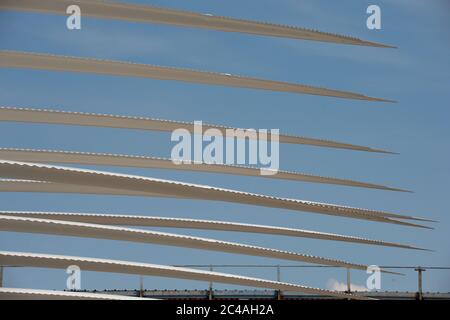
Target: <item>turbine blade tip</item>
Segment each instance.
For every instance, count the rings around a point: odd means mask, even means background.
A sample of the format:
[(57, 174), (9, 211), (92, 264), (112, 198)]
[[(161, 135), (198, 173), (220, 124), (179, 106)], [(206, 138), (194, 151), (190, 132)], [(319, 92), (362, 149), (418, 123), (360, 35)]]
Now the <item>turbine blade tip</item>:
[(409, 193), (413, 193), (415, 192), (410, 190), (398, 188), (386, 187), (386, 190), (398, 192)]
[(381, 48), (394, 49), (398, 49), (398, 46), (394, 45), (393, 45), (382, 43), (370, 41), (363, 41), (365, 40), (361, 41), (360, 45), (374, 47)]
[(395, 155), (399, 155), (400, 153), (392, 151), (382, 149), (374, 148), (370, 148), (369, 150), (370, 152), (379, 153), (390, 154)]

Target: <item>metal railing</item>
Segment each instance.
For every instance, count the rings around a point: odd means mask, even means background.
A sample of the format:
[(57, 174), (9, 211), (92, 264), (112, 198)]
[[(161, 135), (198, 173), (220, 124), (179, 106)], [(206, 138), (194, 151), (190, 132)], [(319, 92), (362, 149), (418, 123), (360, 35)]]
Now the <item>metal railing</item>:
[[(345, 269), (340, 266), (316, 265), (284, 265), (278, 264), (274, 265), (248, 264), (211, 264), (207, 265), (195, 264), (188, 264), (184, 265), (174, 265), (174, 267), (180, 267), (206, 269), (210, 271), (220, 268), (272, 268), (276, 273), (276, 281), (281, 282), (282, 270), (288, 268), (330, 268)], [(423, 299), (423, 272), (430, 270), (445, 270), (450, 271), (450, 267), (444, 266), (391, 266), (388, 265), (384, 266), (378, 266), (382, 269), (411, 270), (417, 272), (417, 284), (416, 299), (421, 300)], [(24, 268), (21, 266), (0, 266), (0, 287), (3, 287), (4, 275), (4, 270), (7, 268)], [(347, 288), (346, 292), (350, 293), (352, 292), (351, 285), (351, 270), (346, 267), (346, 278)], [(144, 286), (144, 276), (140, 275), (139, 278), (139, 288), (140, 296), (143, 296), (145, 291)], [(209, 282), (208, 290), (209, 294), (208, 295), (209, 299), (213, 299), (213, 282)], [(277, 294), (279, 300), (281, 297), (282, 293), (280, 290)]]
[[(268, 265), (236, 264), (231, 264), (201, 265), (191, 264), (189, 265), (174, 265), (177, 267), (204, 268), (209, 268), (210, 271), (214, 271), (214, 268), (271, 268), (275, 269), (277, 282), (281, 282), (281, 277), (282, 269), (287, 268), (335, 268), (342, 269), (342, 266), (314, 265)], [(419, 301), (423, 299), (423, 272), (430, 270), (446, 270), (450, 271), (450, 266), (391, 266), (387, 265), (385, 266), (378, 266), (382, 269), (412, 270), (417, 271), (417, 286), (416, 297)], [(347, 293), (352, 293), (351, 284), (351, 269), (346, 268), (346, 275)], [(210, 297), (211, 297), (213, 290), (213, 285), (210, 281), (209, 287)], [(278, 292), (278, 296), (279, 298), (283, 292)]]

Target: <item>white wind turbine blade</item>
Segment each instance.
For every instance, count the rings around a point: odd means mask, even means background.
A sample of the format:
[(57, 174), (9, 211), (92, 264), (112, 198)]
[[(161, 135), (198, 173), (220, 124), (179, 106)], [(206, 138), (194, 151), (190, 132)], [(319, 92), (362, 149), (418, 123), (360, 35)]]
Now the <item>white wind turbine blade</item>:
[[(121, 189), (104, 188), (100, 187), (84, 185), (77, 185), (61, 183), (56, 183), (45, 181), (28, 180), (8, 179), (0, 179), (0, 192), (20, 192), (43, 193), (57, 193), (76, 194), (99, 195), (128, 196), (140, 196), (163, 197), (170, 197), (182, 199), (186, 199), (186, 197), (178, 196), (178, 197), (161, 194), (147, 192), (143, 192)], [(434, 229), (430, 227), (394, 219), (386, 218), (386, 222), (406, 226), (429, 229)]]
[(384, 102), (394, 102), (386, 99), (370, 97), (356, 93), (292, 83), (246, 77), (224, 73), (216, 73), (169, 67), (132, 63), (121, 61), (103, 60), (78, 57), (61, 56), (48, 54), (35, 53), (12, 51), (0, 51), (0, 67), (33, 69), (57, 71), (89, 73), (131, 77), (148, 78), (162, 80), (169, 80), (214, 85), (294, 93), (315, 95), (349, 99)]
[(171, 266), (106, 259), (43, 254), (0, 251), (0, 263), (3, 265), (9, 265), (31, 267), (65, 269), (70, 265), (77, 265), (82, 270), (101, 272), (105, 272), (140, 275), (145, 276), (153, 276), (212, 282), (271, 289), (287, 291), (296, 291), (310, 294), (314, 294), (344, 298), (359, 299), (366, 300), (367, 298), (340, 292), (308, 287), (301, 285), (236, 275), (218, 272), (206, 271), (189, 268), (175, 267)]
[(0, 300), (156, 300), (158, 299), (144, 298), (140, 298), (128, 296), (111, 294), (94, 293), (82, 292), (66, 291), (50, 290), (34, 289), (24, 288), (10, 288), (0, 287)]
[(0, 177), (14, 179), (45, 181), (60, 183), (91, 186), (141, 192), (149, 192), (153, 195), (157, 194), (201, 200), (223, 201), (228, 202), (263, 206), (268, 207), (289, 209), (299, 211), (303, 211), (368, 220), (391, 223), (396, 223), (392, 218), (406, 219), (424, 221), (430, 221), (426, 219), (373, 210), (355, 208), (301, 200), (282, 198), (208, 186), (140, 176), (66, 167), (14, 161), (0, 160)]
[(60, 193), (77, 194), (100, 195), (127, 196), (140, 196), (161, 197), (185, 199), (185, 197), (179, 196), (175, 197), (158, 193), (144, 192), (109, 188), (105, 188), (93, 186), (86, 186), (44, 181), (13, 179), (0, 179), (0, 192), (17, 192)]
[(307, 238), (355, 243), (402, 248), (406, 249), (425, 250), (424, 249), (402, 244), (358, 237), (291, 228), (280, 227), (223, 221), (204, 220), (181, 218), (128, 215), (103, 214), (91, 213), (45, 212), (23, 211), (0, 211), (0, 215), (27, 217), (42, 219), (56, 220), (107, 225), (150, 227), (181, 228), (240, 232), (265, 234)]
[(165, 169), (228, 174), (287, 180), (301, 181), (315, 183), (330, 184), (395, 191), (401, 191), (405, 192), (405, 190), (375, 184), (336, 178), (319, 176), (289, 171), (278, 170), (276, 173), (268, 175), (261, 175), (261, 170), (271, 171), (268, 169), (262, 169), (255, 167), (197, 162), (193, 162), (189, 164), (183, 163), (175, 163), (173, 159), (154, 157), (113, 154), (77, 152), (69, 151), (7, 148), (0, 148), (0, 159), (18, 161), (48, 163), (80, 164), (87, 165), (112, 166)]
[(392, 46), (363, 40), (352, 37), (329, 33), (292, 26), (280, 25), (262, 22), (231, 18), (176, 10), (151, 6), (90, 0), (2, 0), (0, 3), (0, 9), (7, 10), (36, 12), (66, 15), (67, 8), (71, 5), (77, 5), (81, 8), (83, 16), (98, 18), (120, 20), (145, 23), (166, 24), (184, 27), (190, 27), (251, 34), (258, 35), (336, 43), (344, 44), (391, 48)]
[[(187, 248), (246, 255), (294, 261), (299, 261), (316, 264), (341, 267), (362, 270), (366, 271), (368, 266), (344, 261), (280, 250), (206, 238), (138, 229), (77, 222), (22, 217), (14, 216), (4, 216), (0, 215), (0, 231), (32, 233), (88, 238), (113, 240), (140, 243), (147, 243)], [(388, 273), (399, 274), (389, 271), (383, 271)]]
[[(177, 129), (185, 129), (192, 133), (194, 132), (194, 122), (187, 122), (149, 118), (117, 115), (87, 113), (42, 109), (0, 107), (0, 121), (10, 121), (32, 123), (90, 126), (129, 129), (171, 132)], [(284, 143), (299, 144), (323, 147), (354, 150), (359, 151), (386, 153), (394, 153), (389, 151), (351, 144), (327, 140), (280, 134), (282, 135), (272, 135), (278, 138), (279, 142)], [(209, 129), (216, 129), (220, 131), (223, 136), (232, 137), (238, 136), (238, 138), (242, 136), (238, 128), (228, 127), (220, 125), (202, 123), (202, 126), (205, 131)], [(272, 137), (268, 132), (268, 140)], [(251, 135), (248, 137), (253, 140), (254, 136)]]

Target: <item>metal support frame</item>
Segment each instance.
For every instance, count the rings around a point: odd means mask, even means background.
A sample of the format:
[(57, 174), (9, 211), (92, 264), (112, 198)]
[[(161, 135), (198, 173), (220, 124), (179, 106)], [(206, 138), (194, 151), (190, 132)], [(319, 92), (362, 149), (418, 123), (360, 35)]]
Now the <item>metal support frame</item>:
[[(276, 266), (277, 276), (277, 282), (280, 282), (281, 280), (281, 270), (280, 265), (278, 265)], [(282, 292), (281, 290), (277, 290), (277, 300), (282, 300)]]
[[(208, 294), (208, 298), (209, 300), (213, 300), (213, 283), (211, 280), (209, 283)], [(210, 271), (212, 272), (213, 271), (213, 267), (214, 266), (210, 265), (209, 270)]]
[(1, 266), (0, 267), (0, 287), (3, 287), (3, 268), (5, 267)]
[(345, 269), (347, 270), (347, 291), (345, 292), (350, 293), (351, 293), (351, 275), (350, 270), (349, 268)]
[[(214, 267), (237, 267), (266, 268), (268, 267), (276, 269), (276, 278), (279, 283), (281, 280), (281, 268), (337, 268), (339, 267), (322, 266), (300, 265), (214, 265), (210, 265), (181, 265), (178, 267), (201, 267), (199, 268), (209, 267), (209, 271), (213, 271)], [(424, 300), (423, 287), (423, 272), (429, 270), (450, 270), (450, 267), (446, 266), (433, 266), (423, 267), (419, 266), (415, 267), (411, 266), (384, 266), (384, 268), (405, 269), (413, 270), (417, 272), (418, 280), (418, 287), (416, 295), (417, 300)], [(351, 270), (347, 268), (347, 293), (351, 293)], [(145, 292), (144, 285), (144, 277), (140, 275), (140, 288), (139, 293), (140, 297), (143, 297)], [(209, 281), (208, 295), (208, 299), (213, 300), (214, 293), (213, 290), (213, 283)], [(5, 266), (0, 266), (0, 287), (3, 287)], [(283, 299), (283, 292), (280, 290), (276, 290), (276, 298), (280, 300)], [(21, 267), (19, 266), (7, 266), (10, 267)]]
[(418, 272), (418, 289), (417, 294), (416, 296), (417, 300), (423, 300), (423, 296), (422, 277), (422, 272), (426, 271), (426, 269), (422, 267), (418, 266), (418, 267), (414, 269), (414, 270)]
[(142, 275), (140, 277), (140, 287), (139, 296), (142, 298), (144, 295), (144, 279)]

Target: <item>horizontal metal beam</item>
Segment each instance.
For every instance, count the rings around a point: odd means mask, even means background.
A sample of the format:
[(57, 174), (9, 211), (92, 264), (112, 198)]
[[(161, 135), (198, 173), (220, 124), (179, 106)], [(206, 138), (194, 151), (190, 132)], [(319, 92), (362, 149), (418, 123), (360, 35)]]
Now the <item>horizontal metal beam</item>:
[(0, 51), (0, 67), (44, 70), (101, 74), (131, 77), (148, 78), (162, 80), (171, 80), (194, 83), (274, 91), (324, 96), (349, 99), (384, 102), (394, 102), (386, 99), (371, 97), (356, 93), (292, 83), (254, 78), (228, 74), (198, 71), (193, 70), (144, 64), (140, 64), (121, 61), (105, 60), (78, 57), (62, 56), (48, 54), (12, 51)]
[(66, 15), (67, 8), (71, 5), (78, 5), (83, 16), (107, 19), (111, 19), (147, 23), (166, 24), (184, 27), (191, 27), (224, 31), (229, 32), (237, 32), (257, 35), (270, 36), (344, 44), (392, 48), (392, 46), (363, 40), (352, 37), (312, 30), (298, 27), (274, 24), (262, 22), (230, 18), (208, 14), (202, 14), (152, 6), (89, 0), (2, 0), (0, 3), (0, 9), (5, 10), (10, 10), (25, 11)]
[[(212, 291), (212, 296), (218, 300), (227, 299), (233, 299), (252, 300), (256, 299), (271, 300), (277, 298), (279, 290), (248, 289), (250, 290), (227, 289), (221, 290), (217, 289)], [(174, 299), (207, 299), (211, 291), (204, 289), (205, 290), (179, 288), (170, 290), (162, 289), (146, 289), (143, 293), (145, 297), (152, 297), (169, 300)], [(353, 295), (362, 296), (379, 300), (416, 300), (417, 292), (403, 292), (399, 291), (395, 292), (385, 291), (360, 291), (358, 292), (352, 292)], [(296, 292), (283, 291), (282, 300), (297, 300), (304, 300), (319, 299), (329, 300), (331, 297), (312, 295)], [(425, 300), (450, 300), (450, 293), (431, 292), (427, 292), (423, 294)], [(130, 289), (120, 290), (114, 289), (107, 289), (100, 292), (137, 296), (139, 290)]]

